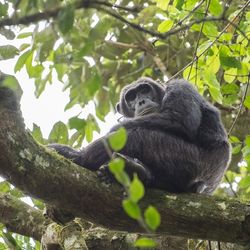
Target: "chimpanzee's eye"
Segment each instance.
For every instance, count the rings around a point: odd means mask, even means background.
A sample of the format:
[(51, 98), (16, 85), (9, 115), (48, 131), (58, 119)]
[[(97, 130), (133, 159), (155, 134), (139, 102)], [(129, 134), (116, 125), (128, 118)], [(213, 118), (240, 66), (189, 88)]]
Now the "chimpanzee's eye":
[(132, 91), (128, 91), (125, 95), (125, 98), (126, 102), (130, 102), (134, 100), (135, 100), (136, 96), (136, 94), (134, 90), (130, 90)]

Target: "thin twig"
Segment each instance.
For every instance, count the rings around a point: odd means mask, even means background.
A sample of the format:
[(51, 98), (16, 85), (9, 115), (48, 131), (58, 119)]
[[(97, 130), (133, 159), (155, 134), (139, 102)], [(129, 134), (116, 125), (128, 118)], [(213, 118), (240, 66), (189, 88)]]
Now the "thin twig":
[(194, 14), (199, 7), (206, 1), (204, 0), (202, 0), (198, 5), (191, 10), (189, 14), (179, 21), (177, 21), (179, 22), (175, 24), (173, 28), (175, 28), (180, 25), (193, 14)]
[(227, 175), (225, 173), (225, 178), (227, 182), (229, 185), (230, 189), (235, 197), (238, 197), (237, 193), (234, 191), (232, 184), (229, 179)]
[(208, 246), (209, 250), (212, 250), (212, 247), (211, 242), (212, 241), (208, 240)]
[(238, 119), (243, 107), (244, 102), (246, 98), (248, 89), (249, 88), (250, 80), (250, 74), (249, 72), (247, 84), (243, 95), (242, 98), (239, 108), (238, 112), (228, 132), (228, 136), (230, 135)]
[(217, 241), (218, 249), (219, 250), (221, 250), (221, 246), (220, 241)]
[[(197, 43), (196, 44), (195, 50), (193, 56), (193, 60), (197, 57), (197, 53), (201, 36), (204, 26), (205, 23), (203, 21), (201, 28), (199, 32), (198, 39)], [(207, 16), (209, 7), (210, 6), (211, 0), (208, 0), (208, 3), (206, 7), (205, 13), (205, 17)], [(189, 80), (189, 76), (190, 77), (193, 66), (193, 65), (192, 63), (189, 71), (188, 78)]]
[[(41, 12), (26, 16), (18, 18), (15, 17), (9, 18), (4, 19), (0, 21), (0, 27), (6, 26), (10, 26), (22, 24), (26, 25), (27, 24), (35, 23), (40, 21), (45, 20), (49, 17), (52, 18), (56, 17), (60, 11), (67, 8), (67, 6), (62, 8), (62, 6), (51, 10), (44, 10), (44, 12)], [(90, 1), (82, 0), (75, 5), (75, 9), (81, 9), (94, 8), (96, 4), (97, 5), (102, 6), (107, 6), (111, 8), (115, 8), (124, 10), (132, 12), (135, 12), (136, 8), (138, 12), (139, 8), (138, 7), (128, 8), (130, 7), (125, 7), (118, 5), (102, 1)]]
[(130, 7), (126, 7), (115, 4), (110, 3), (106, 1), (97, 1), (91, 0), (91, 4), (95, 3), (101, 5), (109, 7), (118, 9), (123, 10), (129, 12), (133, 12), (137, 13), (142, 9), (138, 6)]
[(103, 12), (111, 16), (125, 24), (126, 24), (131, 27), (137, 30), (156, 37), (160, 37), (161, 33), (149, 30), (143, 27), (142, 26), (132, 22), (128, 21), (127, 19), (120, 15), (116, 12), (110, 10), (106, 8), (98, 7), (96, 7), (98, 10)]
[(106, 43), (113, 46), (123, 49), (141, 49), (141, 47), (137, 44), (131, 43), (131, 44), (119, 42), (110, 40), (105, 40), (105, 44)]

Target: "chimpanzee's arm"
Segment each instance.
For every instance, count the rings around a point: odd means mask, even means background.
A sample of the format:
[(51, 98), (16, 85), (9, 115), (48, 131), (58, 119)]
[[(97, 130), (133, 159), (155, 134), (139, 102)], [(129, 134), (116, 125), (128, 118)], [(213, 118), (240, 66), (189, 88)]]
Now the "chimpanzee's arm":
[(108, 162), (110, 158), (108, 154), (107, 150), (104, 145), (104, 140), (106, 140), (105, 136), (91, 143), (85, 148), (81, 150), (76, 150), (68, 146), (59, 144), (51, 144), (47, 146), (53, 149), (66, 158), (71, 160), (78, 165), (82, 166), (93, 171), (95, 171), (102, 165)]
[[(107, 136), (105, 136), (91, 143), (87, 147), (80, 151), (75, 150), (69, 146), (57, 144), (52, 144), (48, 147), (52, 148), (65, 157), (72, 160), (75, 163), (90, 170), (95, 171), (99, 169), (103, 166), (99, 174), (104, 176), (104, 178), (108, 178), (109, 174), (107, 172), (109, 171), (107, 165), (110, 159), (110, 157), (107, 151), (109, 150), (112, 152), (108, 145)], [(150, 171), (143, 163), (138, 160), (128, 156), (124, 154), (117, 153), (113, 153), (113, 157), (120, 157), (124, 159), (125, 163), (125, 170), (131, 178), (135, 172), (141, 181), (146, 185), (150, 185), (153, 181), (153, 177)], [(124, 153), (128, 152), (128, 148), (133, 151), (133, 147), (137, 146), (130, 143), (127, 144), (122, 151)], [(132, 136), (134, 135), (128, 132), (128, 136)]]

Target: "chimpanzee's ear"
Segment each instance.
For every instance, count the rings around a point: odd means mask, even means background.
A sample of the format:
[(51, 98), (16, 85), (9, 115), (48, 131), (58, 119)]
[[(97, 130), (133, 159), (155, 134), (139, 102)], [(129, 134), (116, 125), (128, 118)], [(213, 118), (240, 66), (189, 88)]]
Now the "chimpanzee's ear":
[(116, 105), (116, 111), (119, 113), (121, 113), (120, 107), (120, 103), (118, 102)]

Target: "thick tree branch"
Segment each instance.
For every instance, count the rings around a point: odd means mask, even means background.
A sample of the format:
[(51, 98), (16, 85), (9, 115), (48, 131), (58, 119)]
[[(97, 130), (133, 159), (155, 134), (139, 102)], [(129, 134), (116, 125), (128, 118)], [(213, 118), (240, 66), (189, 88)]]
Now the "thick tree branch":
[[(60, 7), (52, 9), (45, 10), (42, 12), (36, 13), (31, 15), (20, 17), (13, 17), (4, 19), (0, 21), (0, 27), (16, 25), (27, 25), (52, 18), (53, 18), (57, 17), (58, 13), (68, 7), (61, 6)], [(106, 8), (113, 9), (113, 8), (123, 10), (129, 12), (138, 12), (140, 8), (136, 6), (131, 8), (127, 7), (119, 6), (121, 5), (114, 4), (104, 1), (98, 1), (91, 0), (93, 1), (85, 0), (79, 0), (75, 5), (75, 9), (81, 9), (94, 8), (98, 9), (101, 6), (108, 7)]]
[[(96, 174), (78, 166), (37, 144), (33, 139), (25, 130), (18, 104), (12, 92), (8, 89), (4, 88), (0, 88), (0, 146), (1, 150), (0, 159), (0, 174), (17, 187), (25, 192), (46, 202), (61, 208), (71, 211), (75, 216), (83, 218), (115, 230), (125, 230), (131, 232), (141, 232), (143, 231), (136, 222), (128, 218), (121, 206), (122, 197), (123, 197), (121, 188), (115, 184), (108, 188), (97, 179)], [(145, 198), (140, 204), (143, 209), (151, 204), (157, 207), (162, 217), (161, 225), (157, 232), (161, 234), (165, 233), (172, 235), (194, 238), (217, 240), (229, 242), (246, 242), (250, 240), (250, 207), (235, 200), (230, 200), (202, 195), (189, 194), (175, 195), (167, 195), (162, 191), (148, 190)]]
[(13, 232), (26, 236), (31, 237), (36, 240), (40, 241), (44, 229), (45, 229), (44, 225), (45, 219), (40, 210), (33, 208), (25, 203), (7, 194), (0, 193), (0, 222), (5, 225), (7, 229)]
[[(78, 219), (74, 222), (69, 223), (67, 226), (61, 226), (44, 217), (41, 210), (32, 207), (12, 196), (4, 193), (0, 193), (0, 222), (5, 225), (9, 231), (23, 235), (41, 241), (44, 247), (49, 250), (53, 245), (54, 249), (61, 249), (60, 245), (64, 246), (64, 249), (86, 249), (85, 241), (89, 250), (116, 249), (133, 249), (133, 243), (141, 234), (129, 234), (125, 232), (117, 232), (99, 227), (95, 227), (90, 223)], [(176, 237), (158, 236), (154, 238), (158, 244), (158, 250), (165, 250), (167, 246), (171, 248), (186, 249), (186, 245), (187, 243), (185, 239)]]

